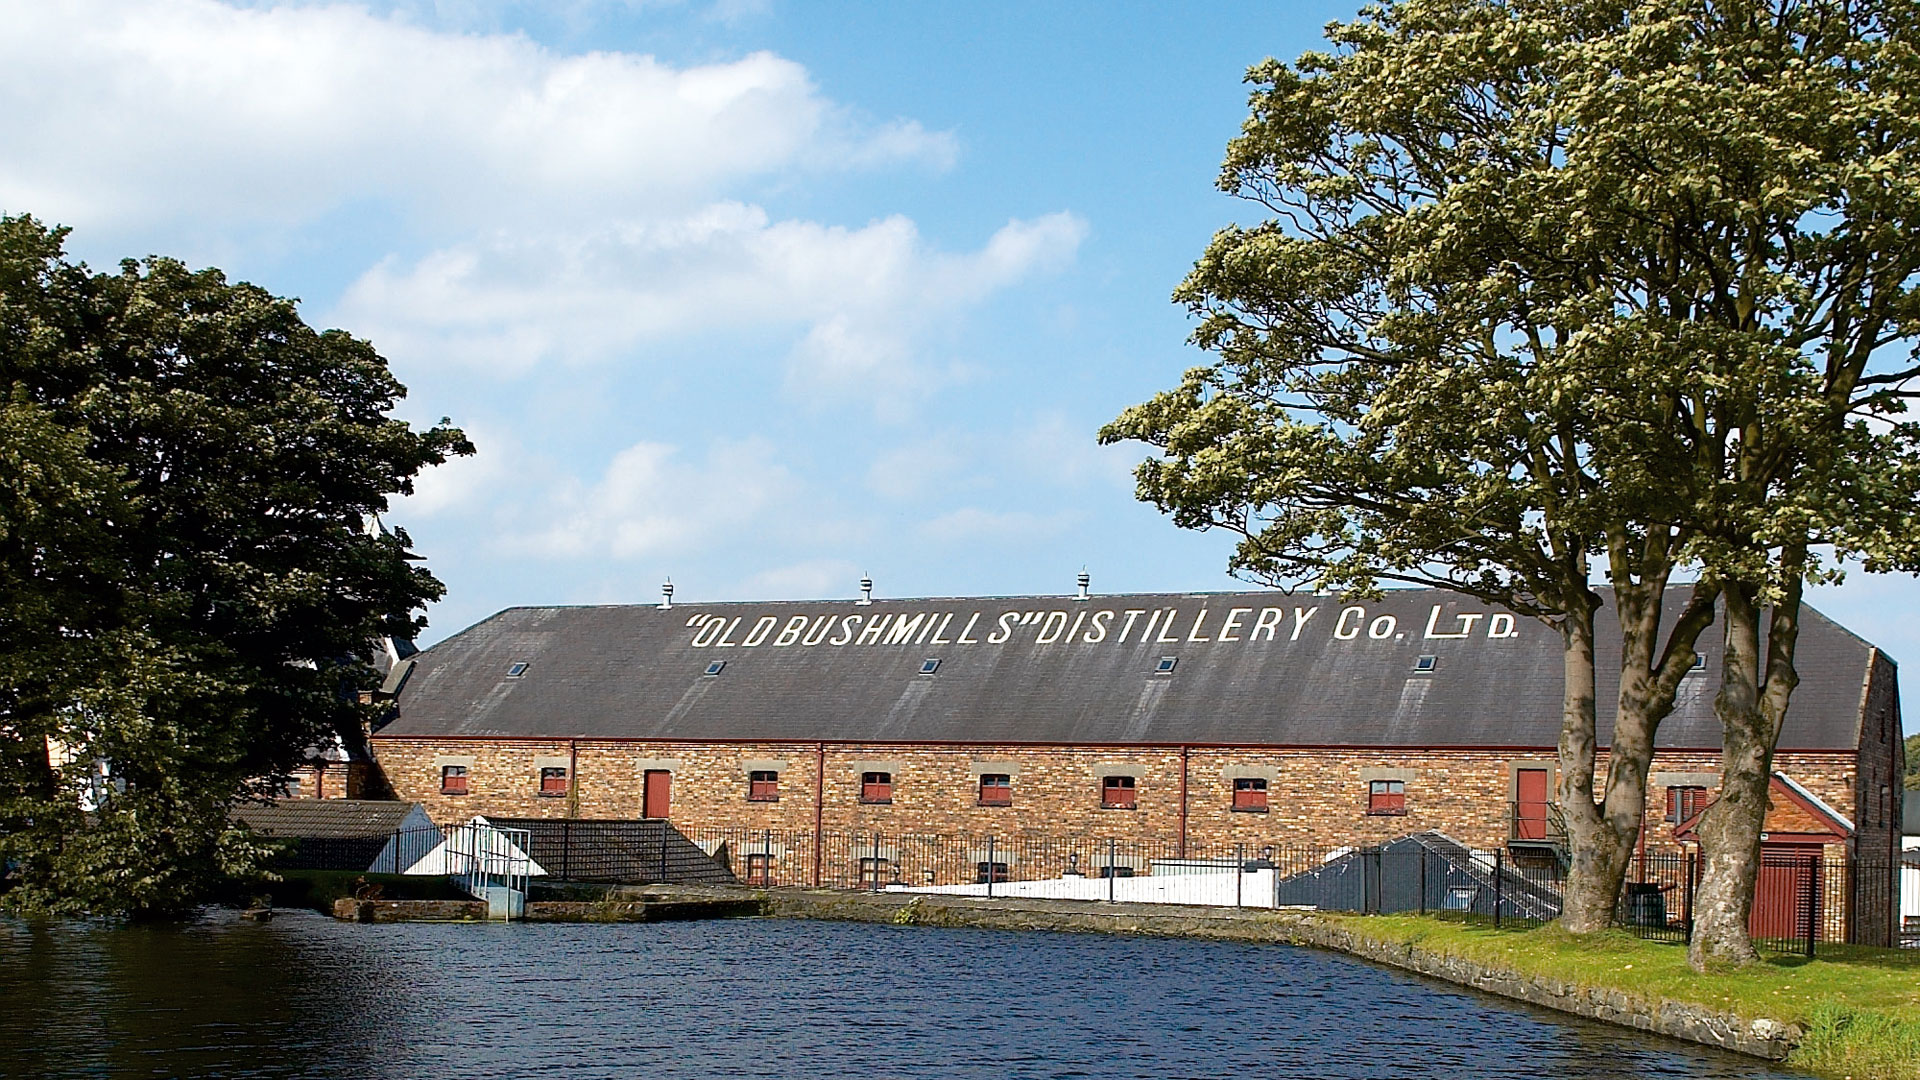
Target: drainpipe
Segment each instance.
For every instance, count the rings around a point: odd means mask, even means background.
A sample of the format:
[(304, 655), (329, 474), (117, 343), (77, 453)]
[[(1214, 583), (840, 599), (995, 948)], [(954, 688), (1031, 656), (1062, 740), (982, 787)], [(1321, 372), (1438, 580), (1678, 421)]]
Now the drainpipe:
[(1181, 774), (1179, 804), (1179, 832), (1177, 850), (1177, 857), (1182, 859), (1186, 858), (1188, 826), (1188, 764), (1190, 747), (1184, 744), (1180, 747), (1181, 757)]
[(579, 814), (579, 798), (577, 774), (577, 739), (569, 741), (569, 763), (567, 776), (568, 780), (567, 818), (577, 818)]
[(823, 856), (823, 811), (824, 789), (825, 743), (820, 741), (817, 746), (815, 807), (814, 850), (812, 880), (813, 888), (819, 888), (821, 881), (821, 867)]

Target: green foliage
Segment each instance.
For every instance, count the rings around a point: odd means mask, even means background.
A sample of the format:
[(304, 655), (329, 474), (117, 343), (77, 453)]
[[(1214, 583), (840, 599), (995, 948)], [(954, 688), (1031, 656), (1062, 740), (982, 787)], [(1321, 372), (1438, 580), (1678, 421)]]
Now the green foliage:
[(1200, 320), (1193, 340), (1220, 358), (1106, 427), (1103, 440), (1140, 439), (1163, 451), (1139, 469), (1139, 493), (1183, 525), (1240, 532), (1233, 568), (1268, 581), (1368, 588), (1380, 579), (1442, 584), (1550, 617), (1585, 603), (1585, 555), (1603, 551), (1615, 583), (1660, 578), (1675, 560), (1715, 577), (1767, 580), (1766, 552), (1787, 543), (1829, 543), (1876, 566), (1909, 566), (1920, 461), (1901, 401), (1902, 365), (1915, 340), (1913, 213), (1920, 202), (1913, 157), (1920, 75), (1909, 41), (1916, 13), (1907, 3), (1398, 0), (1328, 29), (1336, 51), (1253, 67), (1252, 116), (1230, 147), (1219, 185), (1272, 215), (1259, 225), (1221, 230), (1176, 295)]
[(1920, 733), (1906, 738), (1904, 748), (1906, 765), (1904, 787), (1908, 790), (1920, 790)]
[(1791, 1059), (1795, 1063), (1826, 1075), (1873, 1080), (1912, 1080), (1920, 1075), (1920, 1020), (1901, 1020), (1877, 1010), (1856, 1009), (1831, 999), (1818, 1003), (1806, 1018), (1806, 1034)]
[(115, 274), (96, 274), (63, 258), (62, 233), (25, 218), (0, 218), (0, 602), (0, 861), (12, 865), (5, 902), (29, 910), (164, 912), (192, 903), (218, 876), (247, 872), (263, 850), (226, 821), (233, 800), (263, 794), (315, 744), (363, 731), (368, 714), (355, 692), (373, 684), (368, 643), (417, 631), (414, 610), (442, 593), (440, 583), (409, 559), (404, 533), (369, 535), (363, 524), (422, 469), (472, 448), (446, 424), (419, 433), (387, 415), (404, 392), (371, 346), (339, 331), (313, 332), (290, 301), (163, 258), (124, 262)]
[(1822, 945), (1816, 960), (1794, 955), (1769, 955), (1763, 963), (1702, 978), (1689, 969), (1684, 945), (1642, 939), (1623, 932), (1574, 936), (1551, 924), (1535, 929), (1495, 929), (1487, 922), (1468, 924), (1432, 916), (1334, 916), (1342, 926), (1367, 940), (1418, 946), (1424, 951), (1638, 997), (1649, 1002), (1675, 1001), (1704, 1006), (1751, 1020), (1763, 1018), (1802, 1026), (1806, 1032), (1790, 1063), (1825, 1076), (1875, 1080), (1920, 1080), (1920, 952)]

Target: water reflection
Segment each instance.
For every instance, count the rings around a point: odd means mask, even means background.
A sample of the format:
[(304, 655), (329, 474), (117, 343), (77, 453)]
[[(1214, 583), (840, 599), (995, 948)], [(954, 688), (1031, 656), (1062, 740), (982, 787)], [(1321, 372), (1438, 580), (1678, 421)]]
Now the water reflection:
[(1791, 1077), (1753, 1061), (1502, 1003), (1313, 950), (1197, 942), (773, 921), (596, 926), (363, 926), (289, 913), (265, 926), (220, 917), (189, 928), (119, 928), (88, 924), (0, 924), (0, 1076), (495, 1077), (917, 1076), (922, 1077), (1550, 1077), (1560, 1080), (1661, 1076)]

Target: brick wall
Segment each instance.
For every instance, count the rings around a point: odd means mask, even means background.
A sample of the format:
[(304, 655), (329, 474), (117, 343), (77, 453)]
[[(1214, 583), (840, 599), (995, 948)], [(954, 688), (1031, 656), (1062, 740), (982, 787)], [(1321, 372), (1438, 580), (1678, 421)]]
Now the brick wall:
[(367, 763), (354, 761), (295, 769), (285, 790), (287, 797), (302, 798), (378, 798), (370, 779), (374, 771)]
[[(814, 829), (820, 762), (826, 765), (819, 824), (826, 832), (1070, 837), (1176, 841), (1181, 837), (1182, 751), (1176, 747), (1113, 748), (870, 744), (766, 743), (712, 743), (374, 738), (375, 752), (398, 798), (422, 802), (438, 823), (481, 814), (518, 817), (636, 818), (643, 815), (643, 775), (649, 768), (672, 773), (671, 820), (685, 829), (732, 827), (794, 832)], [(1351, 750), (1194, 748), (1185, 753), (1186, 837), (1196, 848), (1238, 843), (1327, 847), (1372, 842), (1434, 828), (1474, 847), (1493, 848), (1508, 838), (1516, 767), (1553, 767), (1553, 750)], [(1671, 846), (1671, 825), (1663, 821), (1667, 783), (1717, 788), (1717, 754), (1662, 754), (1655, 759), (1649, 794), (1649, 846)], [(1836, 807), (1854, 806), (1856, 758), (1850, 754), (1780, 754), (1775, 766)], [(1405, 784), (1405, 815), (1375, 816), (1367, 813), (1369, 779), (1396, 778)], [(1264, 813), (1233, 811), (1233, 780), (1250, 777), (1268, 780), (1268, 810)], [(1135, 777), (1135, 809), (1102, 809), (1102, 776), (1115, 774)], [(979, 777), (984, 772), (1011, 776), (1011, 806), (979, 806)], [(893, 780), (890, 805), (861, 802), (861, 773), (887, 771)], [(748, 801), (748, 774), (755, 769), (779, 772), (777, 802)], [(566, 795), (539, 795), (540, 768), (573, 767)], [(442, 794), (440, 770), (449, 763), (467, 767), (468, 794)]]

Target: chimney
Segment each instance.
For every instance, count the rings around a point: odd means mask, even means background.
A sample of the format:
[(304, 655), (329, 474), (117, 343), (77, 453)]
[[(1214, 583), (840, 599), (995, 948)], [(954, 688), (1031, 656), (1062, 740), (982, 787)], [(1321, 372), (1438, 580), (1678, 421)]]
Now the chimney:
[(864, 575), (860, 581), (860, 586), (862, 594), (862, 598), (856, 603), (860, 605), (870, 605), (872, 601), (873, 582), (870, 576)]
[(1090, 575), (1084, 566), (1077, 576), (1077, 595), (1073, 598), (1077, 601), (1090, 601)]
[(659, 608), (661, 610), (668, 610), (672, 608), (672, 599), (674, 587), (669, 577), (662, 585), (662, 594), (663, 598)]

